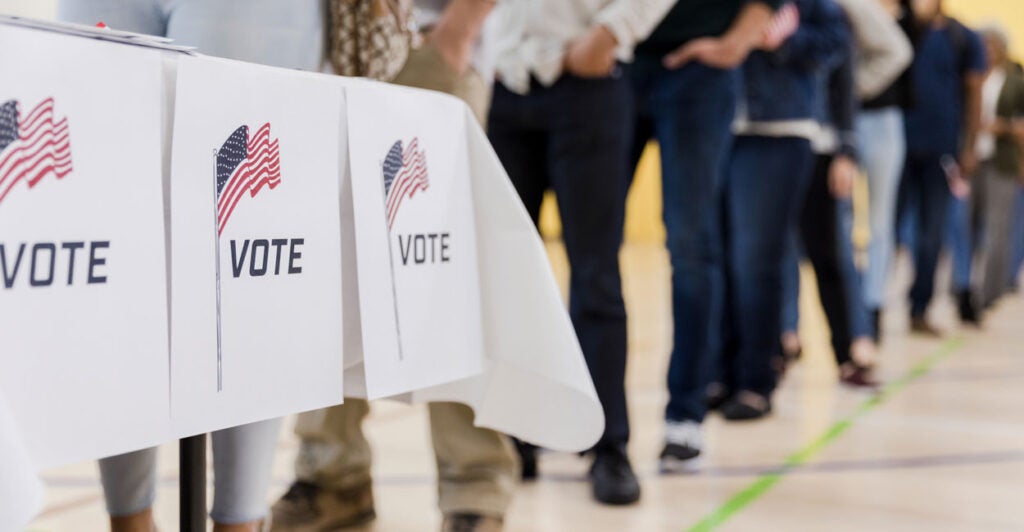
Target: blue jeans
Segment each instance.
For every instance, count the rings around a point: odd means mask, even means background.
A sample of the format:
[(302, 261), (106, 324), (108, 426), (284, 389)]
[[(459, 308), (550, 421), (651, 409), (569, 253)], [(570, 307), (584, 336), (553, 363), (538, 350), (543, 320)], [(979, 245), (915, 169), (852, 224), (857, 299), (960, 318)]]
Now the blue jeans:
[(906, 154), (905, 137), (902, 111), (897, 106), (873, 110), (863, 110), (857, 117), (856, 128), (861, 150), (861, 155), (869, 186), (869, 220), (871, 237), (868, 249), (868, 263), (864, 273), (863, 290), (864, 303), (870, 311), (884, 307), (886, 283), (895, 247), (895, 225), (898, 193)]
[(725, 192), (725, 236), (727, 290), (725, 324), (726, 345), (723, 351), (724, 384), (733, 391), (750, 391), (769, 397), (778, 382), (774, 366), (781, 327), (782, 289), (784, 256), (811, 173), (813, 157), (809, 140), (800, 138), (741, 136), (736, 139), (726, 175)]
[(911, 306), (910, 311), (912, 317), (923, 317), (932, 299), (934, 292), (936, 270), (946, 231), (946, 221), (952, 196), (940, 161), (942, 154), (910, 154), (907, 158), (904, 174), (903, 192), (906, 196), (907, 215), (916, 230), (913, 236), (913, 254), (915, 269), (915, 277), (909, 296)]
[(947, 224), (947, 235), (952, 261), (952, 271), (951, 282), (953, 291), (957, 293), (970, 290), (973, 271), (972, 267), (977, 246), (983, 239), (981, 232), (983, 228), (974, 215), (975, 209), (971, 198), (958, 198), (954, 197), (950, 200)]
[[(178, 44), (196, 46), (200, 52), (228, 58), (282, 67), (319, 71), (323, 59), (326, 24), (325, 14), (321, 0), (292, 0), (286, 2), (264, 0), (58, 0), (58, 18), (63, 21), (91, 24), (102, 21), (112, 28), (174, 38)], [(211, 517), (217, 522), (227, 524), (250, 522), (262, 518), (266, 512), (266, 497), (279, 424), (279, 420), (269, 420), (215, 432), (212, 437), (214, 454), (215, 492)], [(155, 497), (156, 475), (156, 448), (142, 450), (100, 460), (100, 467), (108, 511), (111, 515), (122, 516), (139, 512), (151, 506)]]
[(584, 79), (565, 74), (549, 88), (533, 81), (528, 95), (515, 94), (499, 83), (495, 86), (487, 132), (494, 148), (532, 219), (536, 224), (544, 194), (550, 188), (556, 193), (570, 268), (569, 312), (605, 415), (605, 432), (594, 449), (623, 449), (630, 438), (625, 389), (627, 348), (626, 311), (622, 295), (618, 254), (622, 240), (632, 132), (625, 125), (633, 115), (629, 83), (621, 66), (614, 76), (603, 79)]
[(724, 165), (732, 139), (731, 126), (738, 97), (738, 77), (737, 72), (718, 70), (695, 63), (677, 70), (667, 70), (655, 59), (641, 58), (633, 65), (632, 78), (637, 111), (633, 155), (635, 164), (647, 142), (654, 137), (660, 145), (663, 198), (663, 214), (672, 269), (672, 304), (674, 323), (673, 345), (667, 377), (669, 394), (665, 419), (702, 421), (706, 412), (705, 392), (718, 348), (724, 289), (720, 235), (720, 205)]

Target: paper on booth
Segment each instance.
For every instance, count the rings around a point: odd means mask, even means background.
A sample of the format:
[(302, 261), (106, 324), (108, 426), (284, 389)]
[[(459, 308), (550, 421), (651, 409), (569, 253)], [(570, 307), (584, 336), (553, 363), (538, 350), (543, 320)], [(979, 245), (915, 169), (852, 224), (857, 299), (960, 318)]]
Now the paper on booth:
[(483, 327), (487, 362), (485, 372), (477, 377), (413, 393), (414, 401), (455, 401), (465, 403), (474, 409), (477, 425), (494, 429), (553, 450), (576, 451), (587, 449), (597, 442), (604, 430), (604, 416), (580, 347), (553, 274), (542, 241), (483, 131), (466, 108), (465, 118), (478, 241)]
[(0, 324), (0, 384), (35, 465), (42, 468), (134, 450), (163, 442), (169, 437), (167, 304), (161, 166), (162, 57), (161, 52), (0, 24), (0, 147)]
[(0, 389), (0, 472), (0, 531), (13, 531), (23, 529), (41, 509), (43, 502), (43, 487), (24, 441), (22, 433), (9, 408), (3, 394)]
[(172, 415), (176, 435), (194, 434), (336, 404), (342, 402), (342, 297), (339, 175), (343, 166), (343, 93), (340, 83), (333, 78), (214, 58), (184, 56), (178, 65), (172, 162)]
[(348, 110), (350, 173), (353, 196), (364, 375), (367, 395), (371, 398), (391, 396), (479, 374), (483, 362), (474, 206), (470, 188), (462, 102), (442, 94), (360, 80), (346, 80), (346, 98)]

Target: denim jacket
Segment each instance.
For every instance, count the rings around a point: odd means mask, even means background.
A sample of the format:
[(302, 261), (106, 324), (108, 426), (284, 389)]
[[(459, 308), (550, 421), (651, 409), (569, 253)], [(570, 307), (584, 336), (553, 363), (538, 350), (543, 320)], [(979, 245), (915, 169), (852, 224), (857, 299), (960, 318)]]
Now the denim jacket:
[(835, 69), (847, 53), (851, 36), (843, 13), (833, 0), (794, 0), (800, 14), (800, 27), (780, 48), (772, 52), (754, 51), (744, 64), (742, 70), (745, 91), (744, 106), (747, 120), (751, 122), (766, 122), (811, 119), (816, 118), (815, 103), (820, 100), (815, 96), (820, 82), (819, 73)]

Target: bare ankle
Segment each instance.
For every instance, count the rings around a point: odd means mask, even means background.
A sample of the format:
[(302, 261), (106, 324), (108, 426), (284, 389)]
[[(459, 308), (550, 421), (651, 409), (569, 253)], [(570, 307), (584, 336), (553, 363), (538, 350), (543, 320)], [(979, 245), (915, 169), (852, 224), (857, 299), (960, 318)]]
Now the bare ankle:
[(125, 516), (110, 516), (111, 532), (156, 532), (156, 527), (153, 518), (152, 509), (147, 509), (137, 513)]

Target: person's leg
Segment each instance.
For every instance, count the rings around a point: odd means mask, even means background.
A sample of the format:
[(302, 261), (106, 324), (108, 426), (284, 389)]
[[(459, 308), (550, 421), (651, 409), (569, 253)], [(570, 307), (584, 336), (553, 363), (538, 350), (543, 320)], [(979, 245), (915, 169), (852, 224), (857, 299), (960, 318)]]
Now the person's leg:
[(349, 398), (342, 404), (329, 408), (298, 414), (293, 432), (301, 439), (294, 466), (296, 479), (285, 494), (273, 506), (273, 530), (280, 532), (351, 526), (367, 522), (375, 518), (371, 475), (372, 453), (361, 424), (370, 411), (366, 400)]
[[(873, 319), (877, 317), (885, 302), (886, 283), (895, 247), (895, 224), (899, 184), (902, 176), (905, 157), (905, 136), (901, 109), (893, 107), (879, 110), (862, 111), (856, 122), (858, 137), (861, 142), (862, 158), (868, 179), (870, 240), (868, 248), (868, 261), (863, 284), (863, 300)], [(874, 330), (872, 334), (878, 335), (879, 331)]]
[(210, 515), (215, 524), (214, 530), (258, 531), (260, 522), (265, 518), (268, 510), (266, 502), (281, 419), (277, 418), (234, 427), (214, 432), (211, 436), (214, 467), (214, 492), (213, 505)]
[(654, 131), (661, 150), (663, 201), (663, 214), (672, 269), (673, 346), (667, 375), (669, 398), (665, 413), (667, 422), (702, 422), (706, 412), (705, 394), (713, 364), (719, 348), (724, 292), (721, 240), (719, 228), (723, 169), (732, 138), (731, 129), (737, 98), (737, 76), (735, 72), (712, 69), (698, 64), (693, 64), (670, 72), (655, 66), (655, 82), (643, 104), (654, 121)]
[[(732, 325), (738, 346), (735, 361), (738, 397), (721, 408), (728, 419), (743, 419), (764, 415), (770, 408), (770, 397), (776, 385), (778, 360), (773, 360), (780, 324), (782, 261), (787, 231), (794, 225), (798, 198), (802, 197), (811, 170), (812, 156), (809, 143), (806, 139), (789, 138), (742, 137), (736, 141), (726, 178), (727, 213), (730, 227), (730, 258), (729, 283), (736, 289), (732, 296), (736, 320)], [(755, 411), (760, 415), (746, 415)]]
[(997, 299), (1005, 293), (1009, 276), (1010, 256), (1010, 248), (1012, 241), (1011, 229), (1013, 221), (1013, 209), (1017, 184), (1013, 176), (1005, 175), (990, 167), (984, 176), (980, 177), (986, 181), (986, 205), (983, 210), (985, 214), (985, 232), (984, 243), (981, 248), (981, 258), (979, 264), (982, 275), (980, 286), (980, 303), (982, 307), (987, 307), (995, 303)]
[(850, 345), (851, 341), (849, 309), (845, 281), (842, 274), (837, 236), (837, 202), (829, 190), (828, 174), (832, 156), (817, 156), (807, 193), (805, 205), (800, 218), (800, 232), (808, 256), (815, 271), (819, 295), (831, 333), (831, 342), (837, 364), (841, 366), (850, 360)]
[(789, 232), (786, 238), (782, 267), (782, 293), (780, 343), (781, 347), (781, 355), (787, 365), (800, 357), (802, 349), (798, 332), (799, 318), (799, 309), (800, 277), (801, 238), (795, 226)]
[(970, 200), (966, 198), (954, 198), (950, 199), (947, 226), (947, 235), (952, 263), (951, 289), (955, 293), (968, 292), (971, 288), (971, 284), (973, 253)]
[(156, 497), (157, 461), (157, 448), (154, 447), (98, 460), (106, 507), (111, 521), (111, 531), (116, 532), (149, 532), (155, 529), (152, 513), (152, 507)]
[(917, 331), (933, 335), (937, 333), (924, 319), (934, 293), (936, 271), (945, 233), (946, 221), (951, 194), (937, 155), (921, 157), (914, 162), (914, 173), (907, 176), (913, 179), (910, 200), (915, 202), (917, 207), (917, 239), (915, 247), (915, 279), (910, 292), (911, 308), (911, 315), (917, 325)]
[(626, 314), (621, 285), (619, 254), (622, 239), (632, 130), (622, 127), (634, 117), (629, 80), (622, 75), (590, 80), (564, 75), (549, 91), (545, 104), (550, 131), (547, 148), (548, 173), (558, 201), (570, 271), (569, 312), (604, 412), (606, 430), (593, 449), (595, 458), (591, 473), (594, 497), (602, 503), (627, 504), (637, 501), (641, 492), (626, 457), (626, 447), (630, 436), (625, 387), (627, 349)]
[(438, 489), (440, 510), (446, 516), (464, 514), (481, 515), (502, 520), (511, 503), (517, 483), (518, 465), (511, 441), (508, 437), (492, 430), (483, 429), (473, 426), (474, 415), (472, 410), (461, 403), (429, 403), (432, 442), (438, 469)]
[[(489, 139), (535, 226), (538, 224), (544, 195), (549, 186), (549, 179), (547, 175), (547, 133), (544, 127), (542, 103), (536, 92), (546, 90), (538, 87), (531, 96), (523, 96), (512, 92), (498, 82), (495, 87), (487, 125)], [(518, 452), (522, 469), (521, 475), (526, 481), (537, 477), (537, 447), (529, 443), (515, 440), (515, 445)]]
[(1017, 290), (1018, 284), (1018, 278), (1024, 266), (1024, 185), (1018, 183), (1012, 218), (1013, 218), (1011, 231), (1012, 247), (1011, 255), (1008, 274), (1008, 287), (1012, 290)]

